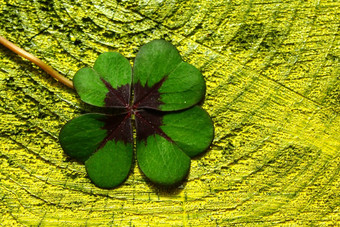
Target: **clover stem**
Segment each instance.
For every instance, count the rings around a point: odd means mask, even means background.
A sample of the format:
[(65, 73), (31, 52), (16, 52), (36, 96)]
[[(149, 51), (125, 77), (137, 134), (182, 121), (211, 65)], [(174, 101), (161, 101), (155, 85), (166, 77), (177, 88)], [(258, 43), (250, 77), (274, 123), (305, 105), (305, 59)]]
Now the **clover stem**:
[(38, 66), (42, 69), (47, 73), (53, 77), (58, 81), (71, 88), (74, 89), (73, 84), (73, 82), (60, 74), (55, 70), (51, 67), (36, 57), (31, 54), (20, 48), (13, 43), (4, 38), (5, 37), (0, 36), (0, 43), (6, 47), (24, 58), (28, 59), (30, 61)]

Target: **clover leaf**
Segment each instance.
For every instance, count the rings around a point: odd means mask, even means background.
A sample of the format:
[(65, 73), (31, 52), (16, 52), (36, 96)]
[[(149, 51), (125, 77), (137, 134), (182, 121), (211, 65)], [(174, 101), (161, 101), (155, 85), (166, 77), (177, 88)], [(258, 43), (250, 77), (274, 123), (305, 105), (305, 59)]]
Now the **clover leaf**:
[[(101, 54), (96, 61), (93, 68), (84, 68), (79, 70), (74, 77), (74, 86), (81, 99), (88, 104), (109, 109), (108, 114), (91, 113), (82, 115), (71, 120), (62, 128), (59, 138), (62, 147), (68, 155), (84, 163), (89, 177), (96, 186), (104, 188), (111, 188), (119, 185), (126, 179), (131, 168), (133, 157), (133, 134), (132, 119), (134, 119), (136, 131), (136, 155), (139, 167), (148, 179), (158, 184), (165, 185), (173, 185), (183, 180), (189, 171), (191, 158), (205, 151), (209, 146), (213, 138), (213, 125), (208, 113), (196, 105), (205, 95), (205, 83), (200, 71), (193, 66), (183, 61), (175, 47), (171, 44), (162, 40), (155, 40), (141, 47), (135, 59), (133, 71), (128, 60), (118, 53), (110, 52)], [(130, 99), (132, 87), (134, 97), (132, 103)]]

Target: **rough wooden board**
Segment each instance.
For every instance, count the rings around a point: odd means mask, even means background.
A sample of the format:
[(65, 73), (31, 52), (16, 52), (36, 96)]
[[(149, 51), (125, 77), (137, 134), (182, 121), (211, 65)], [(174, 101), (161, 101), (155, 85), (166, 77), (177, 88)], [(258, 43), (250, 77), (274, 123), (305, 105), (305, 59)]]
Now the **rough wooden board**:
[(340, 157), (340, 134), (339, 25), (340, 2), (334, 1), (210, 1), (142, 0), (138, 1), (60, 0), (0, 0), (0, 34), (37, 56), (71, 79), (79, 68), (92, 64), (100, 53), (106, 51), (119, 51), (132, 61), (140, 46), (153, 39), (164, 38), (177, 46), (185, 60), (199, 68), (207, 81), (207, 95), (203, 106), (211, 115), (215, 124), (215, 138), (210, 150), (204, 155), (193, 160), (188, 180), (179, 188), (172, 190), (160, 189), (148, 183), (136, 166), (125, 183), (115, 190), (103, 190), (95, 187), (86, 176), (84, 166), (70, 160), (63, 154), (57, 139), (60, 128), (70, 119), (88, 110), (73, 91), (59, 84), (35, 66), (0, 46), (0, 202), (0, 224), (5, 225), (82, 226), (86, 225), (151, 226), (169, 225), (188, 226), (227, 226), (235, 224), (243, 226), (300, 225), (334, 226), (340, 224)]

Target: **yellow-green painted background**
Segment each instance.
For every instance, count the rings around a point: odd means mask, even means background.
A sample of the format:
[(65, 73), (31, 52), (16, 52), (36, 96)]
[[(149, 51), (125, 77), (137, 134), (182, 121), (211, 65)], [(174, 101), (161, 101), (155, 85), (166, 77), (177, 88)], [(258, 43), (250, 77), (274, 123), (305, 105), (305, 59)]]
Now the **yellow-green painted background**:
[(123, 0), (119, 1), (99, 0), (0, 0), (0, 34), (43, 60), (70, 79), (79, 68), (92, 65), (99, 54), (106, 51), (119, 51), (132, 62), (140, 46), (151, 40), (162, 38), (172, 42), (179, 50), (184, 59), (201, 70), (207, 83), (207, 93), (203, 106), (212, 117), (215, 127), (215, 139), (207, 153), (193, 160), (188, 178), (181, 187), (171, 190), (161, 189), (147, 182), (136, 165), (125, 183), (113, 190), (105, 190), (95, 187), (86, 176), (84, 166), (69, 159), (63, 152), (58, 142), (59, 129), (70, 119), (90, 109), (79, 100), (74, 91), (58, 83), (40, 69), (1, 46), (0, 55), (0, 225), (7, 226), (55, 226), (111, 226), (231, 226), (311, 225), (330, 226), (340, 225), (340, 96), (339, 55), (340, 51), (339, 22), (340, 2), (319, 0), (311, 1), (247, 0), (238, 1), (188, 0)]

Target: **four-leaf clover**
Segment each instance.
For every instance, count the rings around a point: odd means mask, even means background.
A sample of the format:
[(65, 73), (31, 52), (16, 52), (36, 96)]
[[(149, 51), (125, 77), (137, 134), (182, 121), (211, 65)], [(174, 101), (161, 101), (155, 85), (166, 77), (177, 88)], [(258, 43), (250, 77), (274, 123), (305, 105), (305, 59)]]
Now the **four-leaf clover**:
[[(136, 141), (136, 155), (139, 167), (148, 179), (158, 184), (165, 185), (173, 185), (181, 181), (188, 173), (190, 166), (190, 159), (208, 148), (213, 138), (213, 125), (208, 113), (196, 105), (205, 95), (205, 82), (199, 70), (182, 60), (176, 48), (171, 44), (162, 40), (155, 40), (141, 47), (137, 55), (132, 69), (127, 59), (117, 52), (109, 52), (101, 54), (96, 61), (93, 68), (84, 68), (79, 70), (74, 77), (74, 86), (82, 101), (98, 107), (105, 107), (109, 110), (107, 114), (91, 113), (82, 115), (71, 120), (61, 130), (59, 139), (62, 147), (68, 155), (84, 163), (89, 177), (96, 186), (104, 188), (112, 188), (122, 183), (128, 176), (133, 160), (133, 133), (132, 120), (134, 119), (137, 136)], [(133, 88), (133, 101), (130, 100), (131, 88)]]

